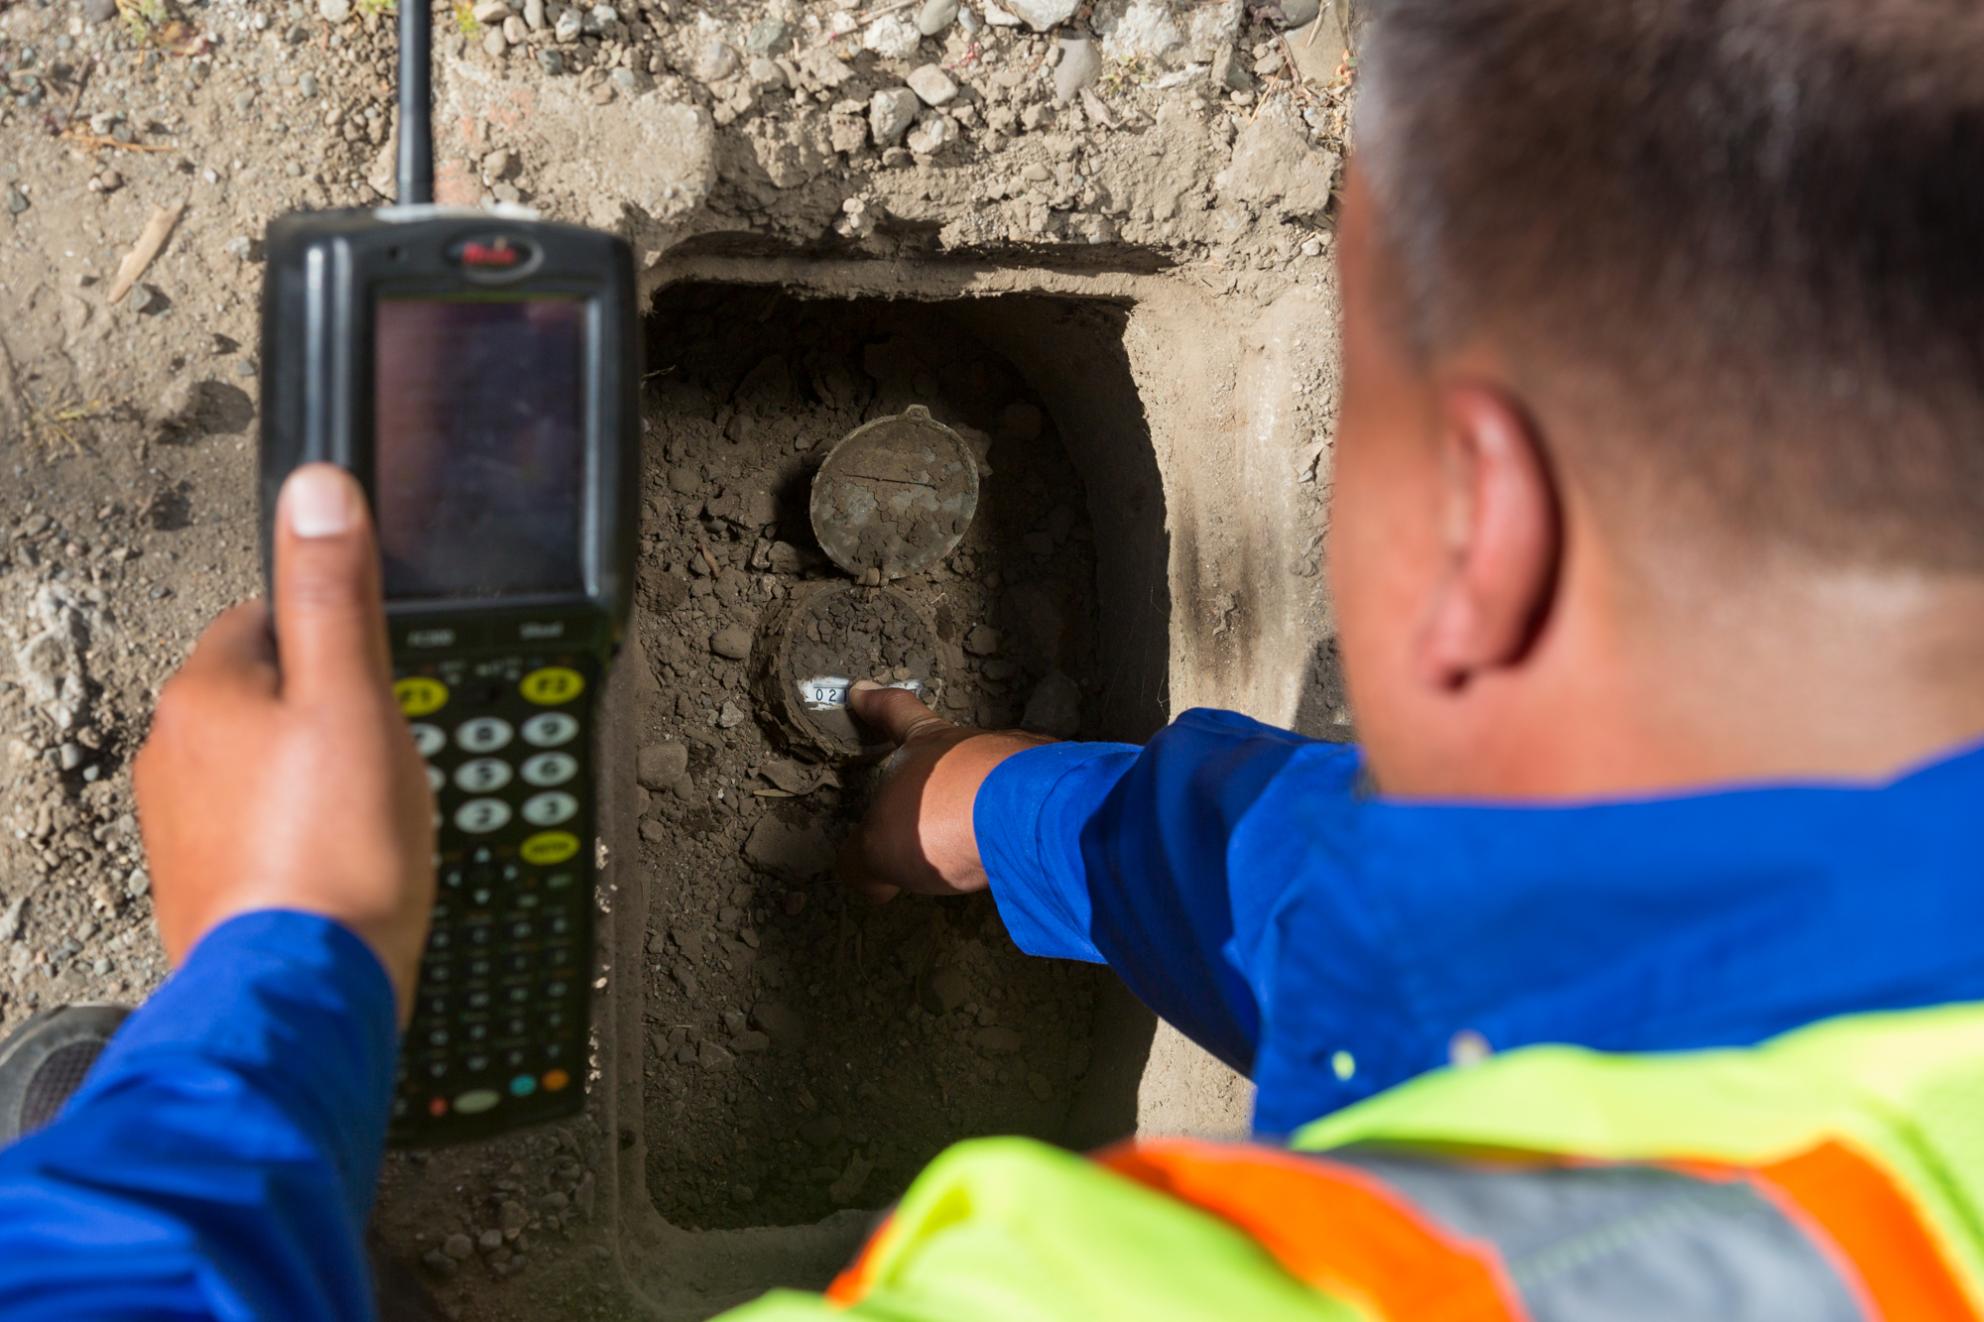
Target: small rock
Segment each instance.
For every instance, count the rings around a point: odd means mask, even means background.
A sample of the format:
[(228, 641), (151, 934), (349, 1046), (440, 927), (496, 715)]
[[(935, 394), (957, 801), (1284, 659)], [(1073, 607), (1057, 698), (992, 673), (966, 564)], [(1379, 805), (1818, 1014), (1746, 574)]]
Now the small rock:
[(752, 647), (752, 636), (750, 631), (738, 625), (730, 625), (718, 631), (710, 640), (710, 649), (717, 656), (733, 660), (745, 660), (750, 656)]
[(909, 87), (925, 105), (938, 108), (956, 98), (958, 92), (958, 86), (941, 67), (933, 63), (917, 67), (905, 78)]
[(960, 7), (959, 0), (925, 0), (915, 14), (914, 25), (919, 33), (927, 38), (940, 35), (957, 19)]
[(700, 1068), (712, 1071), (730, 1069), (735, 1064), (735, 1056), (729, 1050), (714, 1042), (706, 1039), (699, 1045), (697, 1057), (697, 1063)]
[(776, 788), (794, 796), (802, 795), (817, 787), (821, 777), (818, 769), (790, 758), (774, 757), (766, 760), (759, 768), (758, 774)]
[(844, 1206), (852, 1204), (860, 1195), (874, 1169), (874, 1164), (858, 1152), (852, 1154), (842, 1173), (828, 1188), (829, 1197), (837, 1204)]
[(1002, 639), (998, 630), (985, 624), (976, 624), (967, 632), (963, 645), (966, 652), (974, 656), (984, 657), (994, 655), (999, 651)]
[(564, 70), (564, 62), (562, 53), (553, 47), (541, 47), (536, 54), (541, 70), (548, 76), (560, 76)]
[(307, 98), (313, 98), (317, 96), (320, 89), (318, 80), (313, 74), (305, 74), (298, 80), (298, 89), (300, 94)]
[(922, 36), (911, 23), (894, 15), (886, 15), (870, 24), (863, 37), (863, 47), (885, 59), (905, 59), (914, 54)]
[(1021, 723), (1022, 728), (1062, 739), (1072, 737), (1081, 725), (1081, 693), (1076, 681), (1056, 670), (1043, 678), (1027, 701)]
[(317, 0), (317, 7), (321, 17), (326, 21), (333, 24), (343, 23), (350, 15), (352, 8), (352, 0)]
[(791, 40), (789, 28), (784, 21), (774, 17), (765, 19), (752, 27), (746, 39), (746, 48), (755, 55), (771, 56), (784, 52), (790, 45)]
[(870, 130), (876, 147), (886, 147), (897, 142), (914, 121), (919, 102), (915, 93), (905, 86), (877, 91), (870, 101)]
[(515, 14), (503, 21), (502, 27), (506, 41), (512, 46), (523, 45), (527, 40), (530, 29), (524, 19)]
[(447, 1258), (457, 1261), (464, 1260), (471, 1256), (474, 1250), (474, 1242), (468, 1234), (458, 1232), (448, 1236), (442, 1246), (442, 1252)]
[(6, 191), (6, 205), (8, 212), (12, 215), (18, 215), (26, 211), (31, 205), (29, 198), (17, 187), (10, 185)]
[(736, 73), (739, 66), (739, 55), (728, 44), (713, 38), (702, 46), (696, 55), (692, 68), (692, 74), (697, 80), (706, 84), (723, 81)]
[(947, 966), (934, 971), (925, 983), (922, 999), (925, 1010), (934, 1015), (945, 1015), (958, 1008), (969, 996), (970, 987), (967, 978), (956, 968)]
[(21, 932), (26, 904), (26, 896), (17, 896), (4, 910), (0, 910), (0, 942), (8, 942), (14, 940)]
[(621, 93), (630, 96), (638, 95), (651, 87), (651, 80), (649, 75), (642, 71), (623, 67), (616, 67), (610, 75), (612, 83)]
[(1010, 1055), (1021, 1051), (1024, 1039), (1016, 1030), (1003, 1027), (986, 1027), (975, 1030), (970, 1037), (977, 1051), (987, 1055)]
[(929, 156), (935, 154), (956, 137), (956, 129), (953, 121), (941, 114), (933, 114), (919, 123), (906, 137), (904, 145), (916, 156)]
[(1037, 31), (1045, 32), (1071, 18), (1079, 6), (1079, 0), (999, 0), (1002, 7)]
[(525, 0), (523, 11), (523, 18), (528, 29), (533, 32), (543, 30), (546, 24), (545, 0)]
[(117, 11), (115, 0), (84, 0), (83, 13), (86, 21), (93, 23), (104, 22), (115, 16)]
[(637, 756), (637, 779), (642, 786), (654, 790), (673, 789), (686, 778), (689, 754), (687, 746), (671, 739), (642, 747)]
[(75, 770), (83, 762), (83, 748), (74, 742), (64, 742), (57, 751), (57, 761), (60, 770), (66, 772)]
[(1057, 104), (1066, 105), (1073, 101), (1083, 89), (1096, 82), (1102, 70), (1101, 56), (1095, 40), (1081, 33), (1061, 36), (1059, 43), (1061, 58), (1054, 70), (1055, 99)]
[(502, 1248), (504, 1244), (504, 1236), (501, 1230), (494, 1229), (486, 1229), (479, 1234), (476, 1241), (476, 1247), (485, 1253), (492, 1253)]
[(583, 30), (583, 21), (576, 9), (568, 7), (559, 13), (554, 26), (554, 37), (558, 42), (567, 43), (578, 40)]
[(1209, 70), (1209, 79), (1215, 86), (1234, 91), (1250, 91), (1254, 83), (1235, 48), (1231, 44), (1221, 45), (1214, 57)]
[(783, 1048), (789, 1050), (803, 1046), (807, 1037), (804, 1017), (779, 1002), (762, 1001), (752, 1008), (751, 1021)]
[(759, 819), (747, 837), (742, 852), (747, 862), (761, 870), (802, 880), (823, 874), (832, 868), (835, 851), (831, 840), (820, 826), (810, 822), (796, 827), (769, 813)]
[(521, 1204), (513, 1201), (505, 1201), (499, 1209), (499, 1226), (504, 1233), (521, 1232), (528, 1223), (528, 1213)]
[(743, 707), (733, 700), (726, 700), (720, 707), (715, 723), (719, 729), (733, 729), (742, 724), (748, 719), (748, 714)]
[(458, 1270), (458, 1263), (443, 1251), (436, 1249), (431, 1249), (422, 1255), (421, 1262), (424, 1268), (437, 1277), (445, 1279), (454, 1276)]
[(512, 16), (514, 12), (507, 0), (478, 0), (472, 5), (471, 12), (476, 22), (486, 26), (499, 25)]
[(146, 894), (150, 888), (150, 878), (144, 867), (133, 868), (126, 878), (125, 889), (127, 896), (135, 899)]
[(1303, 27), (1316, 19), (1320, 12), (1320, 0), (1280, 0), (1281, 18), (1274, 25), (1286, 29), (1294, 29)]

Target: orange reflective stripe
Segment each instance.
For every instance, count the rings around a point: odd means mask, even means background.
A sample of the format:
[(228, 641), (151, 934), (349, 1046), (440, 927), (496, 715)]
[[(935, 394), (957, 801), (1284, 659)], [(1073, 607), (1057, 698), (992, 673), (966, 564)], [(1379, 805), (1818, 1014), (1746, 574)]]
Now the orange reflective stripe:
[(1754, 1179), (1783, 1197), (1837, 1247), (1841, 1269), (1858, 1280), (1878, 1316), (1888, 1322), (1947, 1322), (1976, 1316), (1943, 1253), (1929, 1235), (1918, 1212), (1886, 1171), (1838, 1141), (1825, 1142), (1800, 1154), (1755, 1170)]
[(882, 1246), (892, 1227), (893, 1217), (884, 1220), (864, 1243), (856, 1259), (836, 1277), (824, 1293), (827, 1301), (838, 1306), (847, 1307), (859, 1302), (871, 1288), (880, 1263)]
[(1453, 1235), (1419, 1214), (1409, 1202), (1364, 1173), (1322, 1158), (1266, 1149), (1166, 1140), (1117, 1148), (1097, 1156), (1103, 1166), (1211, 1213), (1246, 1232), (1291, 1275), (1384, 1317), (1425, 1322), (1464, 1318), (1472, 1322), (1529, 1322), (1492, 1246)]

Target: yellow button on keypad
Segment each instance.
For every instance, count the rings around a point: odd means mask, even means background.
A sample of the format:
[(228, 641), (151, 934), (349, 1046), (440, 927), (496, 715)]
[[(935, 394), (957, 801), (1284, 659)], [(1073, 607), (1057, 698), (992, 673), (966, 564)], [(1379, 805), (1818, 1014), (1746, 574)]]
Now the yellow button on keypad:
[(531, 836), (522, 843), (519, 853), (523, 861), (532, 865), (547, 866), (563, 862), (577, 853), (580, 846), (578, 838), (570, 832), (560, 831), (544, 831)]
[(448, 701), (449, 691), (446, 685), (436, 679), (415, 676), (399, 679), (394, 683), (393, 693), (403, 713), (410, 718), (418, 718), (440, 710)]
[(584, 678), (576, 671), (567, 667), (552, 666), (537, 669), (524, 676), (519, 687), (524, 698), (533, 704), (547, 706), (562, 704), (579, 696), (584, 687)]

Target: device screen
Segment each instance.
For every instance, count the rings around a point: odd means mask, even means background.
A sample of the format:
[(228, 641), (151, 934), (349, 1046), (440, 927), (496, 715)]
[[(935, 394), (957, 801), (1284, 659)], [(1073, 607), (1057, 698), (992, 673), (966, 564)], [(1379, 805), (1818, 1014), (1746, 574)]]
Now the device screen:
[(581, 297), (383, 297), (376, 306), (374, 481), (387, 597), (396, 600), (481, 598), (579, 591), (584, 585), (582, 542), (586, 417), (584, 370), (588, 304)]

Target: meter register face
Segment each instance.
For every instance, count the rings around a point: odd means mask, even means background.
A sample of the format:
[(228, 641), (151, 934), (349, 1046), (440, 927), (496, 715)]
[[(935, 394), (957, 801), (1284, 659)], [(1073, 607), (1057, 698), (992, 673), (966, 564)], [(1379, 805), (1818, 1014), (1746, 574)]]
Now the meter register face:
[(587, 380), (591, 309), (584, 298), (559, 296), (385, 297), (377, 299), (374, 326), (373, 454), (375, 497), (387, 596), (405, 603), (579, 595), (586, 590)]

